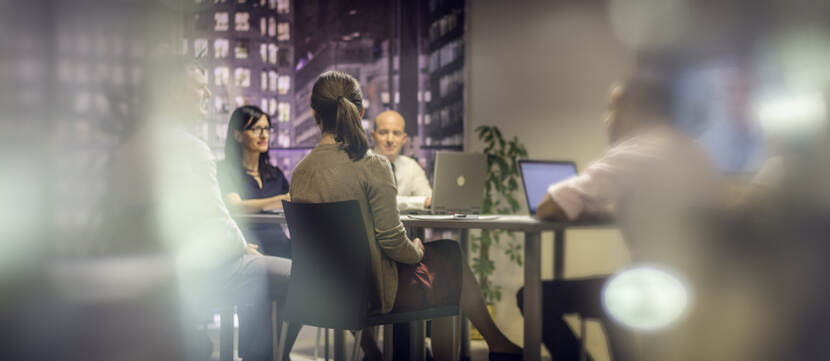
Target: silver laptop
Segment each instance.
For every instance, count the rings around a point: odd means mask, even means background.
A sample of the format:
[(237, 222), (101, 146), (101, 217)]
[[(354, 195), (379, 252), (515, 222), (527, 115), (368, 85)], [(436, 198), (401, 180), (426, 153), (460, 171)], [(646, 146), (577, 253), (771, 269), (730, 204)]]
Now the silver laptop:
[(574, 162), (568, 161), (521, 160), (520, 159), (519, 164), (520, 171), (522, 178), (527, 204), (531, 215), (535, 215), (536, 211), (536, 207), (542, 200), (547, 192), (548, 187), (553, 184), (577, 175), (577, 169)]
[(485, 155), (481, 153), (437, 152), (435, 157), (432, 204), (432, 214), (480, 214), (482, 209), (487, 164)]

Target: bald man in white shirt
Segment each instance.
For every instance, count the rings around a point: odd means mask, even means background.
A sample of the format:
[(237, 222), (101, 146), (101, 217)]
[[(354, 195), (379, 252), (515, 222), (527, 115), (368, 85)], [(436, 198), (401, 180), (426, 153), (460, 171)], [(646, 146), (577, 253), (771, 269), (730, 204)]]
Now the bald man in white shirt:
[(422, 210), (430, 207), (432, 191), (431, 187), (423, 169), (413, 158), (400, 154), (402, 147), (406, 144), (408, 137), (405, 131), (405, 120), (399, 113), (393, 110), (381, 112), (376, 118), (374, 128), (370, 134), (375, 144), (374, 151), (387, 157), (393, 166), (398, 190), (397, 202), (399, 210)]

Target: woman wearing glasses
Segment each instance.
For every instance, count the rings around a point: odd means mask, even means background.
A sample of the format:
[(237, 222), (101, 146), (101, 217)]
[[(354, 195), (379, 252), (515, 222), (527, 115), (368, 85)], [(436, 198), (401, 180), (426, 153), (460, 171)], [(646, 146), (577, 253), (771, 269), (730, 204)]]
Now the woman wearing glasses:
[[(289, 184), (281, 170), (270, 163), (268, 154), (271, 131), (270, 116), (255, 106), (246, 105), (238, 108), (233, 112), (228, 126), (225, 147), (225, 160), (219, 164), (219, 179), (226, 203), (233, 211), (251, 213), (282, 209), (281, 200), (289, 200)], [(258, 245), (263, 254), (290, 258), (289, 242), (281, 226), (266, 224), (252, 224), (244, 232), (247, 240)]]
[[(235, 109), (231, 116), (227, 131), (225, 146), (225, 160), (218, 164), (218, 179), (227, 206), (234, 212), (256, 213), (282, 208), (281, 200), (288, 200), (289, 183), (280, 169), (270, 164), (268, 152), (271, 133), (271, 122), (269, 116), (259, 108), (247, 105)], [(239, 354), (247, 360), (271, 360), (272, 348), (270, 317), (262, 317), (262, 312), (268, 312), (270, 305), (253, 304), (249, 305), (237, 304), (240, 324), (239, 345)], [(242, 231), (249, 244), (256, 244), (265, 255), (291, 258), (290, 242), (281, 225), (253, 223), (242, 226)]]

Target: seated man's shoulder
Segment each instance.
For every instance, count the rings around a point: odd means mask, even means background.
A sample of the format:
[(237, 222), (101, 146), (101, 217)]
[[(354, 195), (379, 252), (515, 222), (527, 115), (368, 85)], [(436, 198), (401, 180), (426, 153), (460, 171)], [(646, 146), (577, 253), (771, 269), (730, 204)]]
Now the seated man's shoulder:
[(421, 167), (417, 160), (412, 157), (406, 155), (400, 154), (396, 159), (396, 163), (406, 166), (416, 166), (420, 168)]

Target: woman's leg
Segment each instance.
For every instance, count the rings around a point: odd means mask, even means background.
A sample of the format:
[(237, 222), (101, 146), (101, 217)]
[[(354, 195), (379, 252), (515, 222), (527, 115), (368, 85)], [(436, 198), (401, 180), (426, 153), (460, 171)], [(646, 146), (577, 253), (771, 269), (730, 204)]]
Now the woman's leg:
[[(453, 317), (444, 317), (430, 320), (432, 323), (431, 330), (432, 350), (434, 359), (439, 361), (450, 360), (456, 360), (459, 352), (458, 348), (459, 344), (455, 344), (455, 349), (453, 346), (454, 337), (458, 338), (460, 334), (460, 318), (455, 318), (456, 324), (453, 325)], [(455, 335), (452, 334), (453, 327), (455, 328)]]
[[(521, 353), (522, 349), (510, 341), (497, 327), (487, 311), (486, 305), (475, 278), (468, 265), (464, 264), (462, 268), (462, 285), (460, 305), (464, 314), (480, 332), (487, 343), (490, 352), (511, 353)], [(453, 349), (453, 338), (452, 332), (453, 326), (451, 317), (432, 319), (432, 346), (434, 358), (439, 361), (455, 360), (458, 351)], [(460, 325), (456, 323), (456, 330), (460, 330)]]
[(364, 328), (363, 333), (361, 339), (361, 348), (369, 361), (378, 361), (382, 360), (382, 354), (378, 346), (372, 327)]
[(490, 352), (521, 353), (522, 349), (518, 346), (510, 341), (497, 327), (487, 311), (486, 304), (475, 277), (467, 264), (462, 264), (462, 277), (461, 308), (465, 315), (478, 330), (486, 341), (488, 345)]

